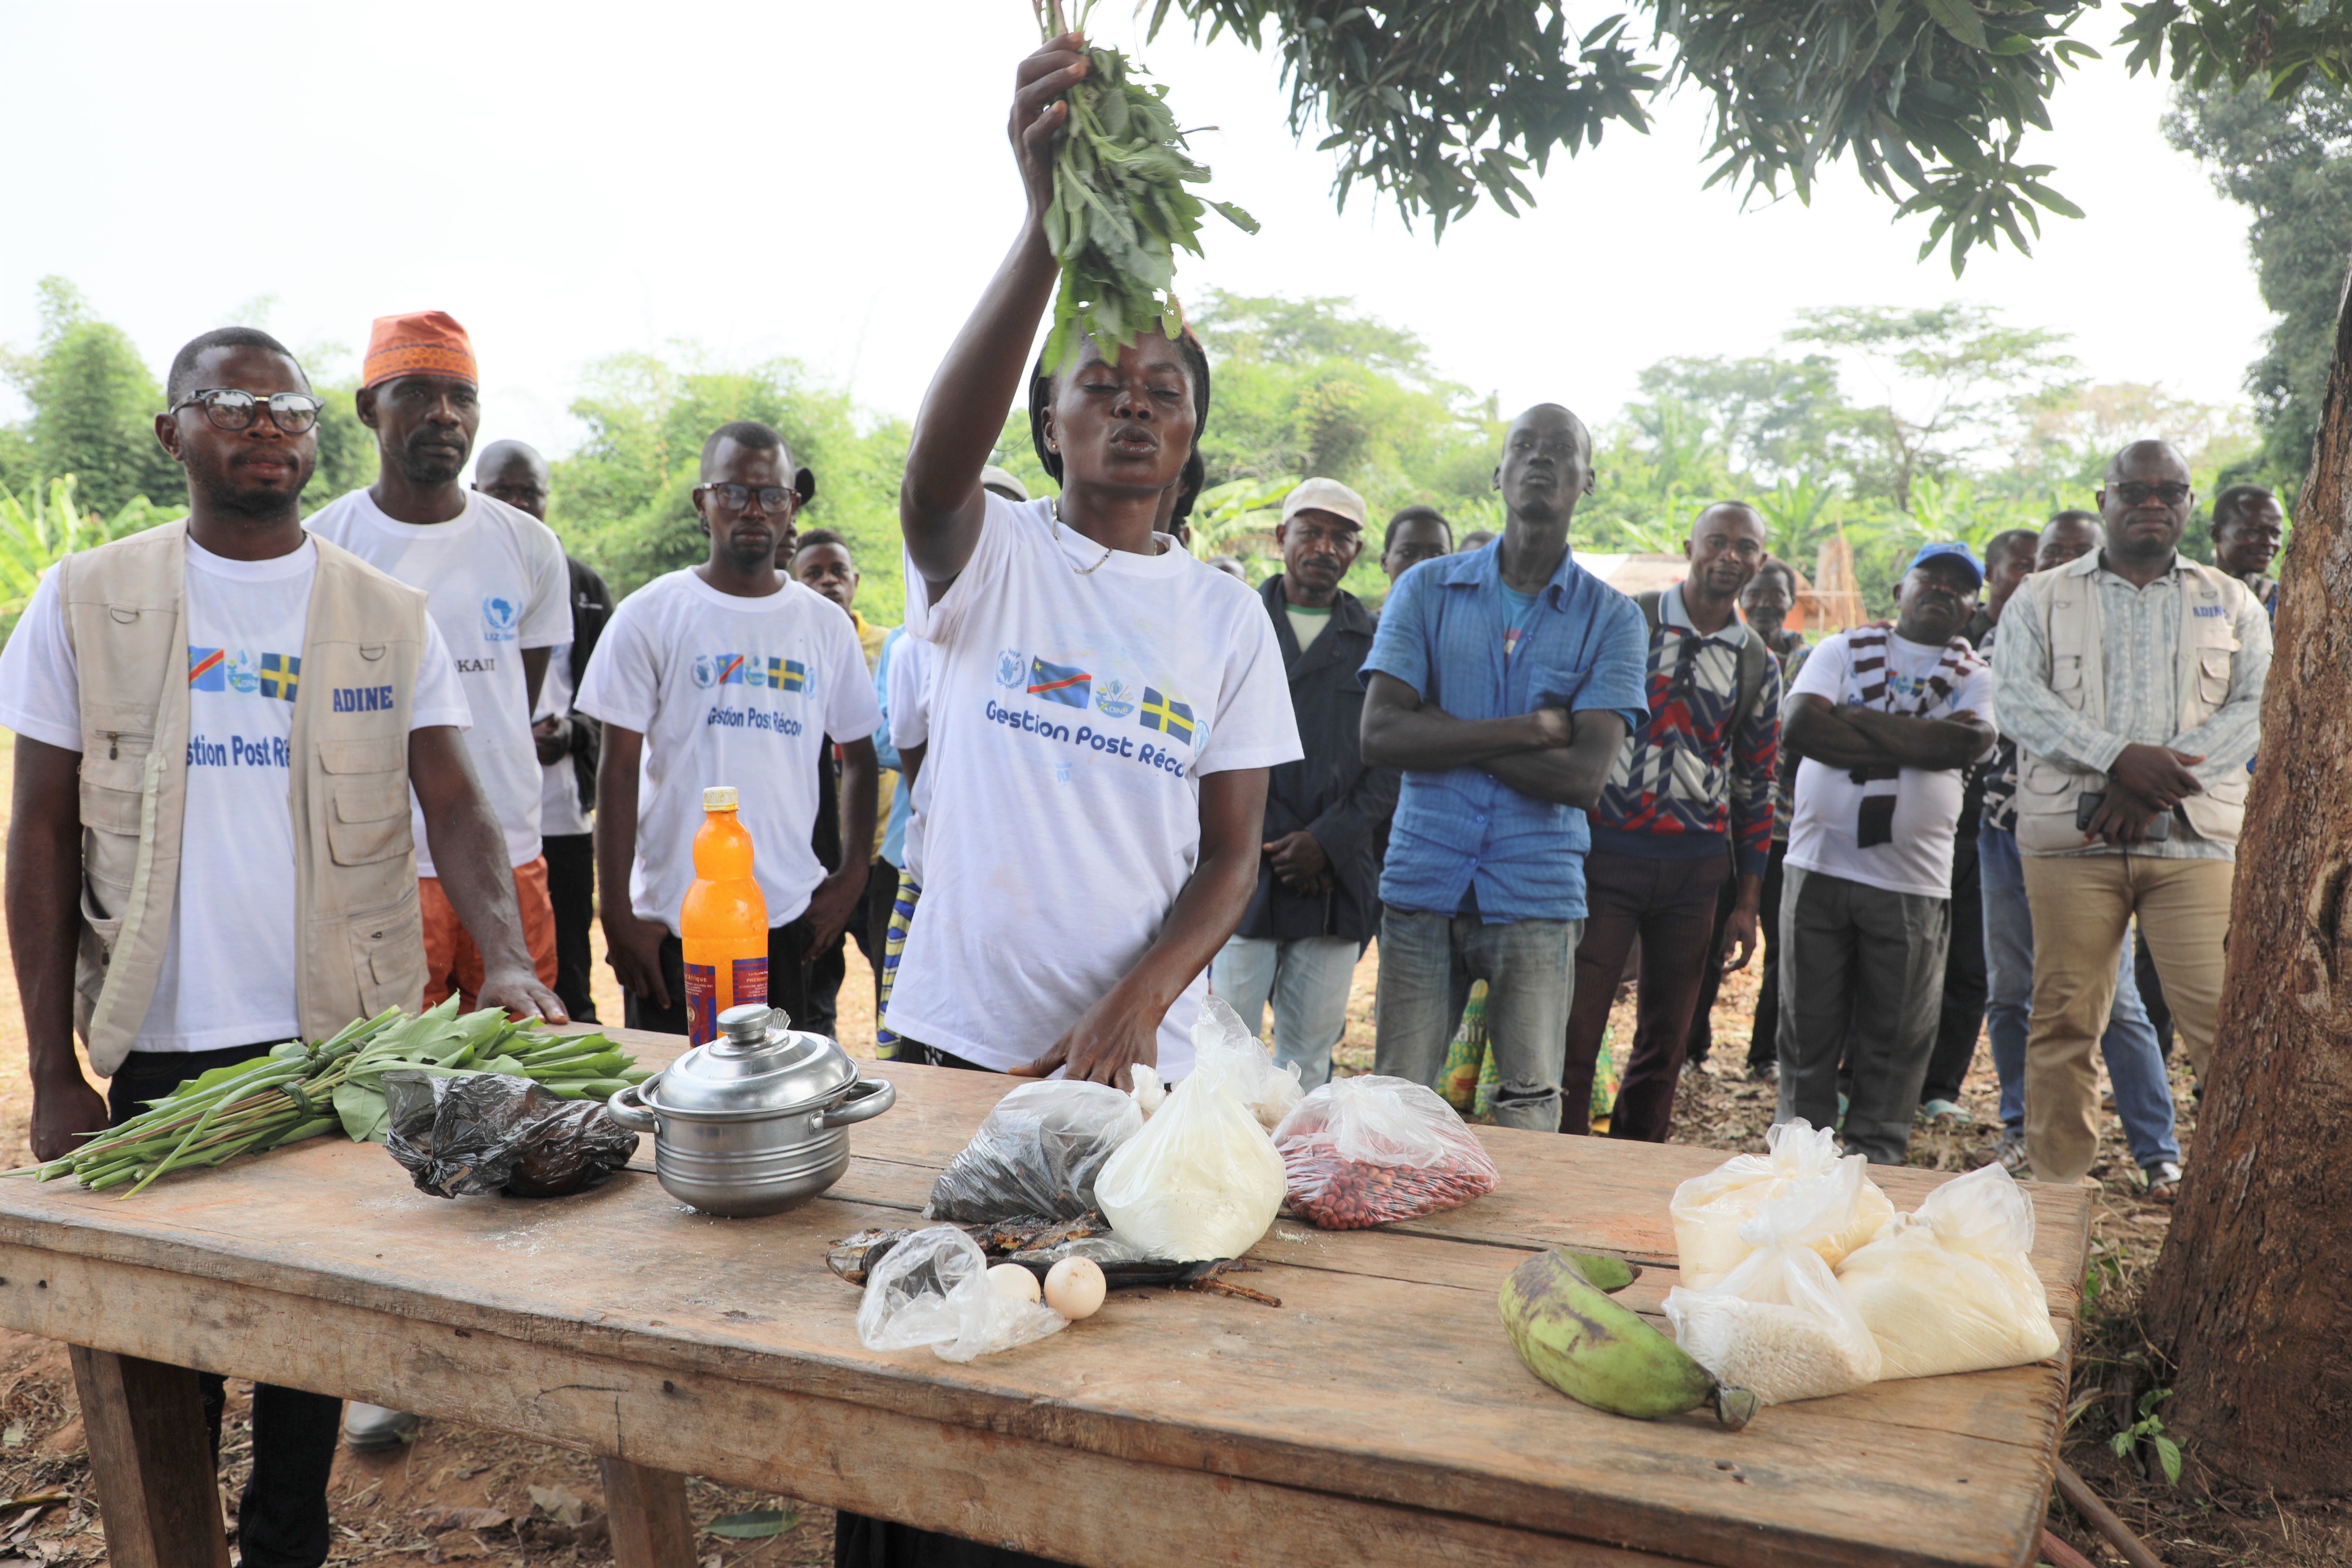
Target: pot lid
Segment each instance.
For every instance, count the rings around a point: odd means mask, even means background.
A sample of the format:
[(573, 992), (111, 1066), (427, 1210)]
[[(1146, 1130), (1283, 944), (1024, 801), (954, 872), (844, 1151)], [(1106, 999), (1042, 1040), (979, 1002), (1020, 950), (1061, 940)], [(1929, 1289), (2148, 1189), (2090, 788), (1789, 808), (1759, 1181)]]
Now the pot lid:
[(720, 1037), (689, 1051), (663, 1072), (653, 1101), (656, 1109), (692, 1112), (746, 1112), (791, 1110), (821, 1102), (849, 1086), (857, 1077), (857, 1067), (835, 1041), (820, 1035), (793, 1030), (784, 1012), (750, 1004), (719, 1014)]

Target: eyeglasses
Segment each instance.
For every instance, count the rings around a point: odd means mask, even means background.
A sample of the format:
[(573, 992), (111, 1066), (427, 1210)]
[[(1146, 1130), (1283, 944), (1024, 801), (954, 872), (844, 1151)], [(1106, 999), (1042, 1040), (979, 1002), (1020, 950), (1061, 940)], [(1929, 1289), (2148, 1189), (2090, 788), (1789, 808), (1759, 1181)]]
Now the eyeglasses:
[(730, 482), (698, 486), (698, 492), (714, 497), (730, 509), (744, 510), (755, 493), (762, 510), (781, 511), (790, 501), (797, 500), (797, 492), (786, 487), (775, 486), (752, 487)]
[(2137, 507), (2152, 498), (2159, 499), (2168, 506), (2179, 506), (2187, 501), (2191, 493), (2191, 486), (2176, 482), (2153, 484), (2133, 481), (2117, 482), (2109, 489), (2127, 506)]
[(260, 408), (266, 404), (269, 418), (278, 430), (289, 436), (299, 436), (314, 428), (323, 406), (322, 399), (308, 394), (275, 393), (262, 399), (248, 392), (235, 388), (217, 387), (199, 389), (167, 411), (173, 414), (192, 405), (202, 408), (212, 426), (226, 431), (242, 431), (251, 426)]

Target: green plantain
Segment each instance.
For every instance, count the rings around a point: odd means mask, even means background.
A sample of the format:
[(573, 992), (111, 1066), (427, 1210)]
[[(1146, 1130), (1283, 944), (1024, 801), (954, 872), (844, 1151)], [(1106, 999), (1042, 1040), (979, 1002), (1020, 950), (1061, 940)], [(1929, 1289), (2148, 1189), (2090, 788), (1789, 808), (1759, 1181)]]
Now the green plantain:
[(1615, 1414), (1651, 1420), (1710, 1405), (1722, 1425), (1737, 1431), (1755, 1414), (1758, 1402), (1753, 1393), (1720, 1383), (1666, 1336), (1608, 1296), (1594, 1276), (1621, 1289), (1638, 1271), (1620, 1260), (1556, 1250), (1527, 1258), (1506, 1281), (1498, 1299), (1503, 1325), (1525, 1364), (1542, 1380), (1582, 1403)]

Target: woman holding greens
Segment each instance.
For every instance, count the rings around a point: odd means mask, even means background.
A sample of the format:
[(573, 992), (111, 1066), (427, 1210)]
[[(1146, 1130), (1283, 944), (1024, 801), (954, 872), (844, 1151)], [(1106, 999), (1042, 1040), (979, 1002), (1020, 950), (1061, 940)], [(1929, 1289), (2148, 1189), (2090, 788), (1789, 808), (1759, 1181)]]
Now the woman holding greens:
[[(1238, 921), (1255, 882), (1267, 769), (1301, 754), (1272, 625), (1247, 587), (1191, 558), (1154, 524), (1196, 448), (1209, 409), (1209, 369), (1196, 339), (1164, 321), (1108, 358), (1084, 339), (1066, 364), (1029, 366), (1029, 353), (1057, 283), (1041, 223), (1053, 196), (1051, 154), (1067, 113), (1061, 96), (1088, 68), (1080, 38), (1067, 34), (1022, 63), (1010, 132), (1028, 198), (1018, 237), (937, 374), (917, 421), (900, 503), (908, 561), (908, 633), (933, 645), (926, 884), (887, 1012), (888, 1027), (936, 1060), (1036, 1077), (1056, 1072), (1124, 1086), (1137, 1062), (1181, 1077), (1208, 963)], [(1059, 498), (1014, 504), (982, 489), (980, 476), (1025, 375), (1038, 458), (1063, 488)]]

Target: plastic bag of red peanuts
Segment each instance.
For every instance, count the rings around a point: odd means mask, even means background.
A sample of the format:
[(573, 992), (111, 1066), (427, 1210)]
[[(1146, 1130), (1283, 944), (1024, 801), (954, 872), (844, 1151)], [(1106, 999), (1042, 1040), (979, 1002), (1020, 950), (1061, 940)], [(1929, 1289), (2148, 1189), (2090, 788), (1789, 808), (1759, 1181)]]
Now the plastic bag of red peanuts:
[(1335, 1079), (1309, 1092), (1276, 1129), (1274, 1140), (1285, 1163), (1291, 1210), (1322, 1229), (1363, 1228), (1451, 1209), (1496, 1189), (1497, 1170), (1475, 1135), (1443, 1098), (1420, 1083), (1392, 1077), (1365, 1076)]

